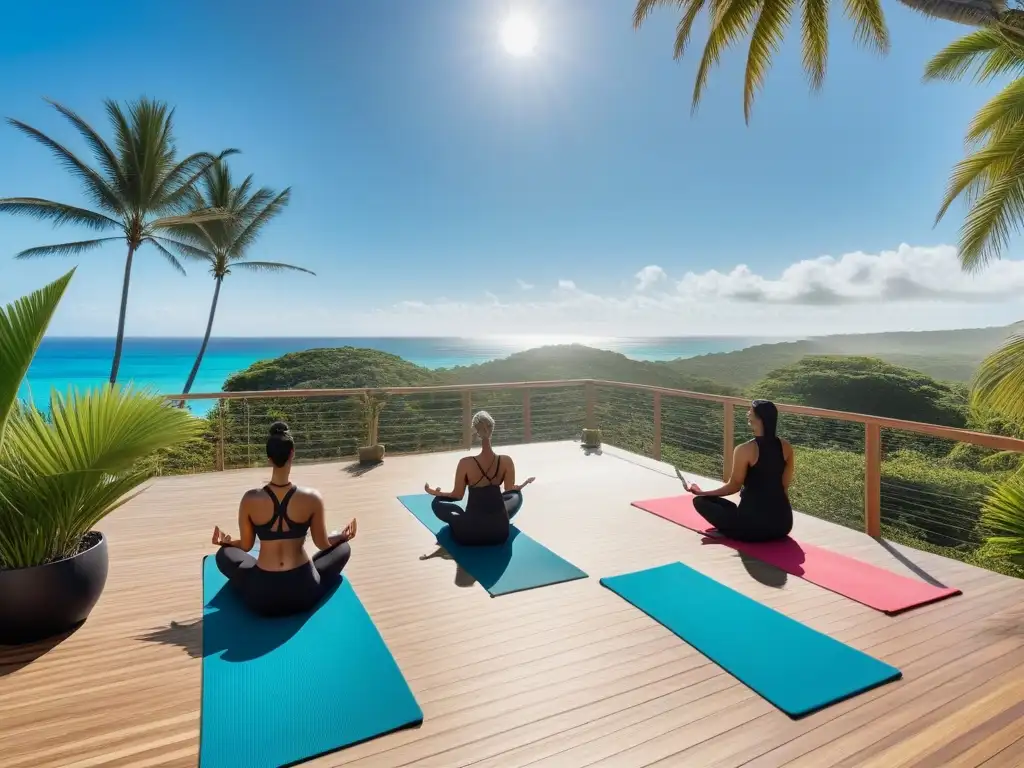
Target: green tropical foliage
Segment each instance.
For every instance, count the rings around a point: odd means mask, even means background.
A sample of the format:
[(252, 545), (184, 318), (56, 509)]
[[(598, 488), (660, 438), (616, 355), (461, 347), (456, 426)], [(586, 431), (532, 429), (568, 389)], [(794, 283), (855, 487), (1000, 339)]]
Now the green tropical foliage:
[(983, 521), (991, 533), (986, 546), (987, 554), (993, 557), (1004, 558), (1020, 566), (1024, 566), (1024, 470), (1021, 470), (991, 492), (983, 507)]
[(124, 501), (151, 473), (139, 463), (153, 453), (193, 437), (201, 424), (183, 411), (169, 407), (162, 398), (137, 391), (106, 387), (82, 394), (52, 395), (48, 415), (31, 406), (14, 407), (17, 389), (73, 273), (69, 273), (60, 280), (0, 310), (0, 349), (5, 355), (0, 375), (0, 413), (5, 412), (6, 426), (0, 446), (0, 568), (24, 568), (74, 555), (95, 525)]
[[(125, 321), (133, 261), (142, 245), (149, 245), (177, 271), (185, 273), (179, 258), (202, 254), (182, 236), (171, 236), (184, 225), (224, 220), (226, 213), (215, 209), (196, 210), (189, 207), (193, 185), (218, 158), (204, 151), (179, 159), (173, 133), (173, 111), (166, 104), (143, 98), (124, 107), (111, 100), (105, 102), (106, 113), (114, 137), (112, 146), (78, 114), (59, 103), (49, 102), (78, 132), (93, 155), (94, 165), (89, 165), (66, 146), (35, 128), (12, 118), (8, 122), (31, 139), (43, 145), (78, 182), (92, 207), (86, 208), (40, 198), (20, 197), (0, 199), (0, 212), (27, 216), (59, 226), (74, 224), (96, 232), (115, 232), (111, 236), (33, 247), (20, 252), (15, 258), (27, 259), (48, 256), (76, 256), (99, 248), (109, 242), (123, 240), (127, 245), (117, 333), (109, 383), (116, 383), (123, 343)], [(235, 152), (227, 149), (220, 158)]]
[(290, 188), (278, 193), (265, 187), (254, 190), (252, 174), (245, 178), (238, 186), (234, 186), (228, 164), (221, 159), (206, 170), (200, 183), (189, 194), (189, 207), (200, 218), (209, 210), (223, 210), (229, 214), (229, 218), (213, 221), (202, 221), (175, 227), (175, 231), (195, 243), (199, 252), (194, 255), (208, 264), (215, 283), (215, 287), (204, 338), (183, 390), (186, 394), (190, 391), (201, 365), (211, 334), (223, 280), (234, 270), (270, 273), (296, 271), (314, 275), (309, 269), (278, 262), (249, 260), (249, 250), (265, 226), (285, 209), (290, 199)]
[[(824, 81), (828, 59), (830, 2), (825, 0), (677, 0), (637, 0), (633, 18), (634, 26), (638, 29), (658, 6), (675, 6), (683, 13), (675, 31), (674, 58), (680, 59), (687, 51), (694, 24), (704, 10), (709, 17), (710, 28), (698, 68), (692, 98), (692, 106), (695, 111), (704, 92), (710, 71), (718, 64), (724, 51), (746, 36), (750, 37), (745, 70), (743, 101), (745, 119), (749, 122), (754, 99), (764, 83), (773, 58), (781, 46), (788, 27), (799, 18), (803, 66), (813, 90), (820, 89)], [(900, 0), (903, 4), (936, 18), (974, 25), (992, 22), (1005, 10), (1005, 5), (984, 0)], [(884, 54), (889, 50), (889, 36), (880, 0), (847, 0), (844, 4), (845, 14), (853, 24), (855, 41)]]
[(988, 82), (1011, 75), (1016, 77), (978, 111), (967, 130), (968, 155), (954, 169), (937, 218), (941, 219), (956, 199), (963, 198), (970, 207), (960, 231), (959, 254), (964, 269), (971, 272), (979, 270), (998, 257), (1019, 225), (1024, 211), (1024, 160), (1020, 156), (1019, 149), (1024, 138), (1024, 70), (1024, 37), (1008, 33), (1006, 27), (990, 27), (977, 30), (955, 41), (937, 54), (927, 65), (925, 77), (931, 80), (960, 80), (973, 69), (975, 81)]

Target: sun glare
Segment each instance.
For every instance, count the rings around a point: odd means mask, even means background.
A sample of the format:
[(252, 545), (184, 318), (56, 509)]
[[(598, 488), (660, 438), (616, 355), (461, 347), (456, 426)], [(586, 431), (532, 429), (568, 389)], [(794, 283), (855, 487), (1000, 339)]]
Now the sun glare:
[(523, 16), (514, 15), (506, 19), (501, 29), (501, 42), (507, 53), (513, 56), (522, 57), (532, 55), (536, 48), (538, 40), (538, 34), (536, 26), (531, 20)]

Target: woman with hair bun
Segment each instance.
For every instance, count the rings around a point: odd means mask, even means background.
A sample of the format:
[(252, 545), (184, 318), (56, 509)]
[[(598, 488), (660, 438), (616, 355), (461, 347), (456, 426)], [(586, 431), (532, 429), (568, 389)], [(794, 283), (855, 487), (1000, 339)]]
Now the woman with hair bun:
[[(760, 542), (782, 539), (789, 535), (793, 525), (793, 515), (788, 494), (794, 471), (794, 454), (790, 443), (776, 436), (778, 409), (769, 400), (754, 400), (746, 417), (755, 438), (735, 448), (730, 479), (726, 484), (715, 490), (703, 491), (695, 484), (683, 484), (694, 497), (694, 509), (723, 536), (737, 541)], [(737, 493), (742, 494), (739, 506), (724, 497)]]
[[(510, 521), (522, 506), (522, 489), (534, 481), (535, 477), (530, 477), (520, 484), (516, 485), (515, 464), (509, 456), (495, 454), (491, 443), (495, 424), (494, 419), (484, 410), (473, 415), (472, 428), (481, 441), (481, 450), (478, 455), (461, 458), (456, 469), (453, 491), (447, 493), (426, 483), (425, 491), (435, 497), (432, 503), (433, 513), (448, 525), (453, 538), (460, 544), (486, 546), (503, 544), (508, 538), (510, 531)], [(462, 499), (468, 487), (469, 496), (464, 510), (455, 502)]]
[[(290, 481), (295, 442), (286, 423), (276, 421), (270, 428), (265, 450), (273, 470), (270, 482), (261, 488), (247, 491), (241, 501), (239, 511), (240, 538), (234, 539), (218, 527), (214, 529), (212, 541), (218, 548), (215, 562), (247, 606), (256, 613), (272, 617), (310, 611), (330, 589), (340, 581), (340, 576), (351, 555), (350, 541), (356, 534), (355, 518), (339, 533), (327, 535), (324, 504), (320, 493), (310, 488), (300, 488)], [(319, 550), (311, 559), (303, 547), (308, 532)], [(258, 537), (262, 544), (257, 558), (249, 553)]]

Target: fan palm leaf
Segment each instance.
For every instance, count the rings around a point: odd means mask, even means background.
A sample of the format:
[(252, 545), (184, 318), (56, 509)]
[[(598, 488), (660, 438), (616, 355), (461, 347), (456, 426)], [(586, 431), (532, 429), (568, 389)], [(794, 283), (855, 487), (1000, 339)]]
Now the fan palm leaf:
[(58, 280), (0, 310), (0, 456), (0, 568), (30, 567), (74, 554), (85, 536), (99, 520), (129, 498), (128, 494), (148, 477), (139, 462), (155, 451), (194, 437), (201, 429), (201, 423), (169, 405), (161, 398), (141, 392), (110, 387), (83, 394), (53, 395), (47, 417), (30, 405), (19, 407), (16, 394), (55, 310), (73, 275), (73, 270)]
[(4, 308), (0, 308), (0, 359), (3, 363), (0, 375), (0, 451), (4, 443), (5, 428), (17, 401), (18, 390), (57, 307), (74, 273), (73, 269), (58, 280), (35, 292), (18, 300)]
[(984, 502), (982, 509), (982, 523), (991, 533), (987, 540), (985, 549), (987, 555), (1006, 559), (1018, 565), (1024, 565), (1024, 470), (1019, 470), (1007, 480), (992, 490)]
[(176, 254), (190, 256), (187, 232), (168, 237), (187, 224), (220, 220), (229, 215), (225, 210), (195, 209), (188, 205), (190, 191), (210, 166), (236, 150), (227, 150), (216, 156), (203, 151), (179, 159), (173, 133), (173, 111), (165, 103), (143, 98), (123, 106), (108, 99), (104, 109), (114, 137), (110, 144), (76, 112), (54, 101), (49, 104), (73, 126), (92, 154), (93, 165), (78, 157), (70, 148), (36, 128), (13, 118), (8, 122), (21, 133), (47, 149), (78, 183), (94, 210), (40, 198), (18, 197), (0, 199), (0, 212), (26, 216), (58, 226), (72, 224), (98, 231), (118, 232), (115, 237), (33, 247), (18, 253), (17, 258), (77, 255), (115, 239), (123, 239), (127, 246), (117, 332), (109, 382), (116, 382), (119, 368), (133, 261), (140, 247), (148, 244), (178, 271), (185, 271)]
[(314, 274), (310, 270), (282, 262), (249, 260), (249, 251), (266, 225), (283, 211), (290, 201), (290, 188), (279, 192), (263, 187), (255, 190), (252, 175), (248, 176), (236, 187), (227, 162), (220, 160), (209, 167), (203, 175), (202, 181), (188, 192), (186, 197), (193, 211), (211, 210), (226, 211), (231, 215), (211, 220), (180, 222), (171, 229), (186, 238), (203, 252), (196, 257), (206, 261), (215, 280), (215, 287), (205, 333), (195, 362), (186, 381), (183, 394), (189, 393), (200, 368), (211, 335), (224, 278), (236, 269), (258, 272), (277, 272), (294, 271)]

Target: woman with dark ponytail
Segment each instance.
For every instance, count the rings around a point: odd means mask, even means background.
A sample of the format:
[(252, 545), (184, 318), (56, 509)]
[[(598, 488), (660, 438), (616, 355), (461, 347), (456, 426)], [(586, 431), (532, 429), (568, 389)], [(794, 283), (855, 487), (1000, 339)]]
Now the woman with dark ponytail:
[[(754, 435), (753, 439), (737, 447), (734, 452), (730, 480), (716, 490), (703, 491), (695, 484), (684, 485), (695, 497), (693, 501), (695, 510), (724, 537), (740, 541), (755, 542), (769, 541), (786, 537), (792, 529), (793, 517), (788, 495), (794, 469), (794, 457), (791, 445), (776, 435), (778, 410), (772, 402), (754, 399), (746, 417)], [(725, 498), (738, 492), (741, 498), (739, 505)]]
[[(251, 610), (264, 615), (278, 616), (304, 612), (312, 609), (332, 586), (340, 582), (340, 575), (351, 555), (350, 540), (356, 536), (356, 523), (354, 519), (339, 533), (328, 536), (323, 499), (315, 489), (297, 487), (290, 479), (295, 443), (287, 424), (277, 421), (270, 428), (265, 450), (273, 470), (270, 482), (261, 488), (247, 491), (242, 498), (239, 510), (240, 538), (234, 539), (216, 526), (211, 542), (220, 548), (216, 555), (217, 565), (244, 602)], [(319, 551), (309, 559), (304, 548), (307, 533), (311, 534)], [(249, 553), (257, 538), (262, 542), (257, 558)]]

